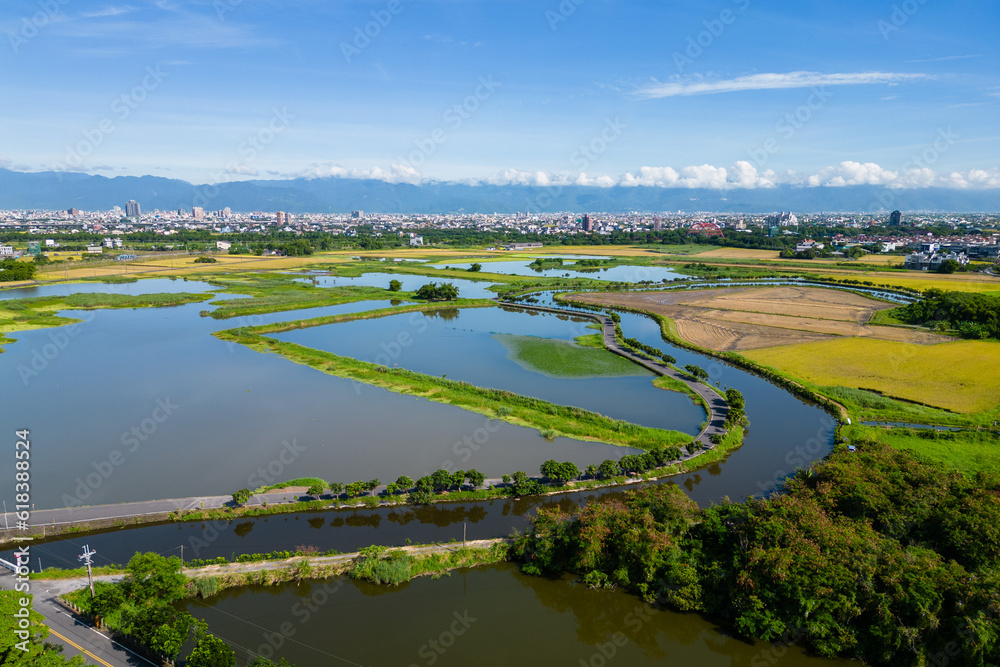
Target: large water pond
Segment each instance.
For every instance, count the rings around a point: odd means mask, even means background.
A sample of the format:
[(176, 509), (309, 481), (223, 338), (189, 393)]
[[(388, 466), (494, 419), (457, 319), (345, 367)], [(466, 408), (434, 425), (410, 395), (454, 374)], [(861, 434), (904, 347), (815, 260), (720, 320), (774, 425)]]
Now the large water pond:
[(798, 648), (734, 639), (700, 616), (656, 609), (621, 591), (594, 591), (567, 578), (548, 579), (523, 575), (513, 565), (500, 565), (459, 571), (437, 580), (419, 578), (395, 590), (343, 578), (266, 588), (254, 587), (225, 592), (206, 602), (188, 602), (185, 609), (207, 622), (211, 631), (236, 646), (241, 665), (253, 654), (286, 659), (296, 665), (436, 665), (440, 666), (499, 665), (645, 666), (676, 665), (717, 666), (775, 664), (791, 667), (844, 667), (853, 663), (808, 657)]
[[(650, 281), (659, 282), (685, 279), (689, 277), (669, 268), (660, 266), (619, 265), (610, 267), (577, 267), (574, 259), (564, 258), (563, 266), (554, 268), (549, 264), (540, 269), (529, 265), (533, 262), (525, 260), (493, 261), (481, 263), (483, 272), (523, 276), (566, 277), (578, 278), (583, 277), (616, 282), (631, 282)], [(462, 263), (441, 263), (432, 265), (436, 268), (468, 269), (473, 262)]]
[[(468, 382), (477, 386), (501, 389), (535, 397), (562, 405), (570, 405), (646, 426), (677, 430), (696, 435), (706, 413), (685, 395), (655, 388), (652, 384), (652, 374), (607, 352), (602, 353), (632, 376), (620, 377), (557, 377), (534, 370), (517, 356), (522, 344), (533, 343), (517, 337), (533, 337), (571, 342), (576, 336), (597, 333), (587, 327), (593, 320), (528, 310), (503, 310), (499, 308), (449, 309), (427, 313), (415, 313), (341, 323), (276, 334), (276, 338), (354, 358)], [(587, 369), (576, 369), (580, 374), (587, 374)]]
[(459, 297), (472, 299), (489, 298), (495, 297), (496, 293), (486, 289), (493, 283), (489, 281), (480, 281), (423, 276), (403, 273), (398, 274), (390, 273), (366, 273), (357, 277), (347, 277), (324, 275), (318, 275), (296, 279), (299, 282), (314, 284), (320, 287), (366, 286), (388, 288), (390, 281), (399, 280), (402, 291), (416, 291), (422, 286), (430, 282), (445, 283), (452, 283), (459, 291)]
[(203, 282), (161, 278), (157, 279), (145, 279), (129, 283), (105, 283), (99, 282), (69, 283), (8, 289), (0, 289), (0, 300), (54, 296), (66, 296), (77, 293), (104, 293), (128, 295), (136, 295), (160, 293), (199, 292), (218, 290), (219, 288)]
[(560, 438), (548, 442), (535, 430), (493, 421), (460, 409), (333, 377), (269, 354), (261, 354), (210, 336), (216, 330), (310, 316), (335, 314), (388, 306), (388, 302), (375, 301), (219, 321), (198, 315), (206, 303), (169, 308), (65, 312), (85, 321), (62, 328), (20, 332), (0, 357), (0, 371), (7, 380), (0, 387), (0, 402), (6, 416), (32, 433), (32, 500), (37, 508), (217, 494), (303, 476), (318, 476), (332, 481), (419, 476), (442, 467), (476, 468), (491, 476), (522, 470), (535, 471), (546, 458), (573, 461), (582, 467), (624, 454), (623, 448)]

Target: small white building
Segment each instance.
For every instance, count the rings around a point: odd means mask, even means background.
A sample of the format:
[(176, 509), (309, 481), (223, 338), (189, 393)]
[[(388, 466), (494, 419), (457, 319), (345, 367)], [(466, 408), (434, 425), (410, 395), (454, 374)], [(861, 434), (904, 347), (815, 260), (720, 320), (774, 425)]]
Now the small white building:
[(88, 254), (102, 254), (103, 250), (102, 245), (88, 245), (86, 252)]
[(232, 245), (232, 243), (228, 241), (216, 241), (216, 249), (223, 251), (229, 251)]
[(421, 236), (414, 236), (410, 238), (409, 243), (410, 246), (424, 246), (424, 238)]

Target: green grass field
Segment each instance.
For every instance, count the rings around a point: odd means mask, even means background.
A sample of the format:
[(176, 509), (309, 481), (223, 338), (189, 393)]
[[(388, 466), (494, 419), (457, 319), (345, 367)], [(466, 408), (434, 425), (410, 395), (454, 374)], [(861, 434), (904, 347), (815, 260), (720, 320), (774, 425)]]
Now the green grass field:
[(996, 410), (1000, 402), (1000, 374), (989, 370), (1000, 368), (1000, 343), (984, 341), (960, 341), (931, 345), (924, 345), (854, 337), (745, 351), (743, 356), (813, 385), (868, 389), (889, 396), (965, 414)]
[(967, 474), (982, 472), (1000, 474), (1000, 440), (995, 433), (977, 431), (943, 432), (925, 429), (891, 428), (860, 426), (854, 425), (843, 429), (842, 433), (850, 439), (869, 439), (889, 445), (894, 448), (909, 451), (919, 455), (934, 463), (946, 466)]
[(572, 378), (579, 378), (605, 376), (635, 376), (652, 375), (648, 371), (620, 356), (608, 351), (563, 340), (506, 334), (496, 334), (492, 336), (508, 349), (508, 358), (525, 369), (553, 377)]

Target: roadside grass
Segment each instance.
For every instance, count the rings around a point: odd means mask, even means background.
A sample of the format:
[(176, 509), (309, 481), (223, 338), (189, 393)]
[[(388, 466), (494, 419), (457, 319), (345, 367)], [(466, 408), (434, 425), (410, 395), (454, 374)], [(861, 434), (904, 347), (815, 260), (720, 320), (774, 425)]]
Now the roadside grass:
[(965, 474), (987, 473), (1000, 474), (1000, 439), (996, 432), (980, 431), (967, 431), (951, 432), (926, 429), (877, 427), (853, 425), (842, 428), (842, 432), (849, 440), (868, 439), (889, 445), (894, 448), (915, 453), (936, 464), (955, 469)]
[(1000, 403), (1000, 374), (983, 371), (1000, 367), (1000, 344), (986, 341), (961, 341), (931, 345), (921, 345), (874, 339), (844, 338), (839, 339), (744, 351), (740, 353), (753, 361), (814, 385), (867, 389), (888, 396), (966, 414), (995, 410)]
[(619, 377), (652, 375), (649, 371), (616, 354), (603, 349), (600, 335), (593, 335), (597, 340), (597, 344), (582, 346), (573, 342), (555, 339), (507, 334), (494, 334), (494, 338), (504, 345), (508, 352), (508, 358), (528, 370), (555, 377), (570, 378), (609, 376)]
[(264, 486), (254, 490), (257, 493), (263, 493), (269, 491), (278, 490), (293, 487), (310, 487), (316, 484), (326, 487), (327, 482), (320, 478), (308, 477), (297, 478), (276, 484)]
[(986, 411), (971, 415), (964, 415), (954, 412), (921, 404), (898, 400), (868, 390), (837, 386), (821, 386), (809, 385), (815, 390), (837, 401), (847, 407), (853, 419), (857, 421), (884, 421), (956, 426), (982, 426), (990, 423), (991, 411)]

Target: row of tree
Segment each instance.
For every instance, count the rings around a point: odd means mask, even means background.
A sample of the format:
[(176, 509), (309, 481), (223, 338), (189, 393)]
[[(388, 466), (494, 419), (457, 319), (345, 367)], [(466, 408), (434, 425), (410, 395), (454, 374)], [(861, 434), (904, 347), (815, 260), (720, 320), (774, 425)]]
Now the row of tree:
[(892, 313), (899, 319), (908, 323), (931, 326), (942, 325), (947, 328), (956, 329), (966, 338), (1000, 338), (1000, 297), (970, 292), (944, 291), (932, 289), (924, 292), (924, 299), (895, 309)]
[(0, 282), (9, 282), (33, 279), (38, 267), (34, 262), (20, 261), (13, 259), (0, 260)]
[[(189, 667), (236, 667), (235, 652), (226, 642), (208, 632), (207, 623), (178, 608), (175, 603), (190, 596), (194, 588), (181, 571), (182, 563), (178, 557), (167, 558), (155, 553), (136, 553), (126, 566), (124, 579), (118, 583), (96, 582), (94, 598), (86, 588), (71, 596), (76, 604), (93, 616), (99, 625), (103, 622), (118, 635), (172, 661), (178, 657), (182, 648), (189, 640), (194, 639), (195, 644), (185, 663)], [(250, 663), (250, 667), (279, 667), (275, 662), (259, 657)], [(283, 659), (280, 665), (288, 665)]]

